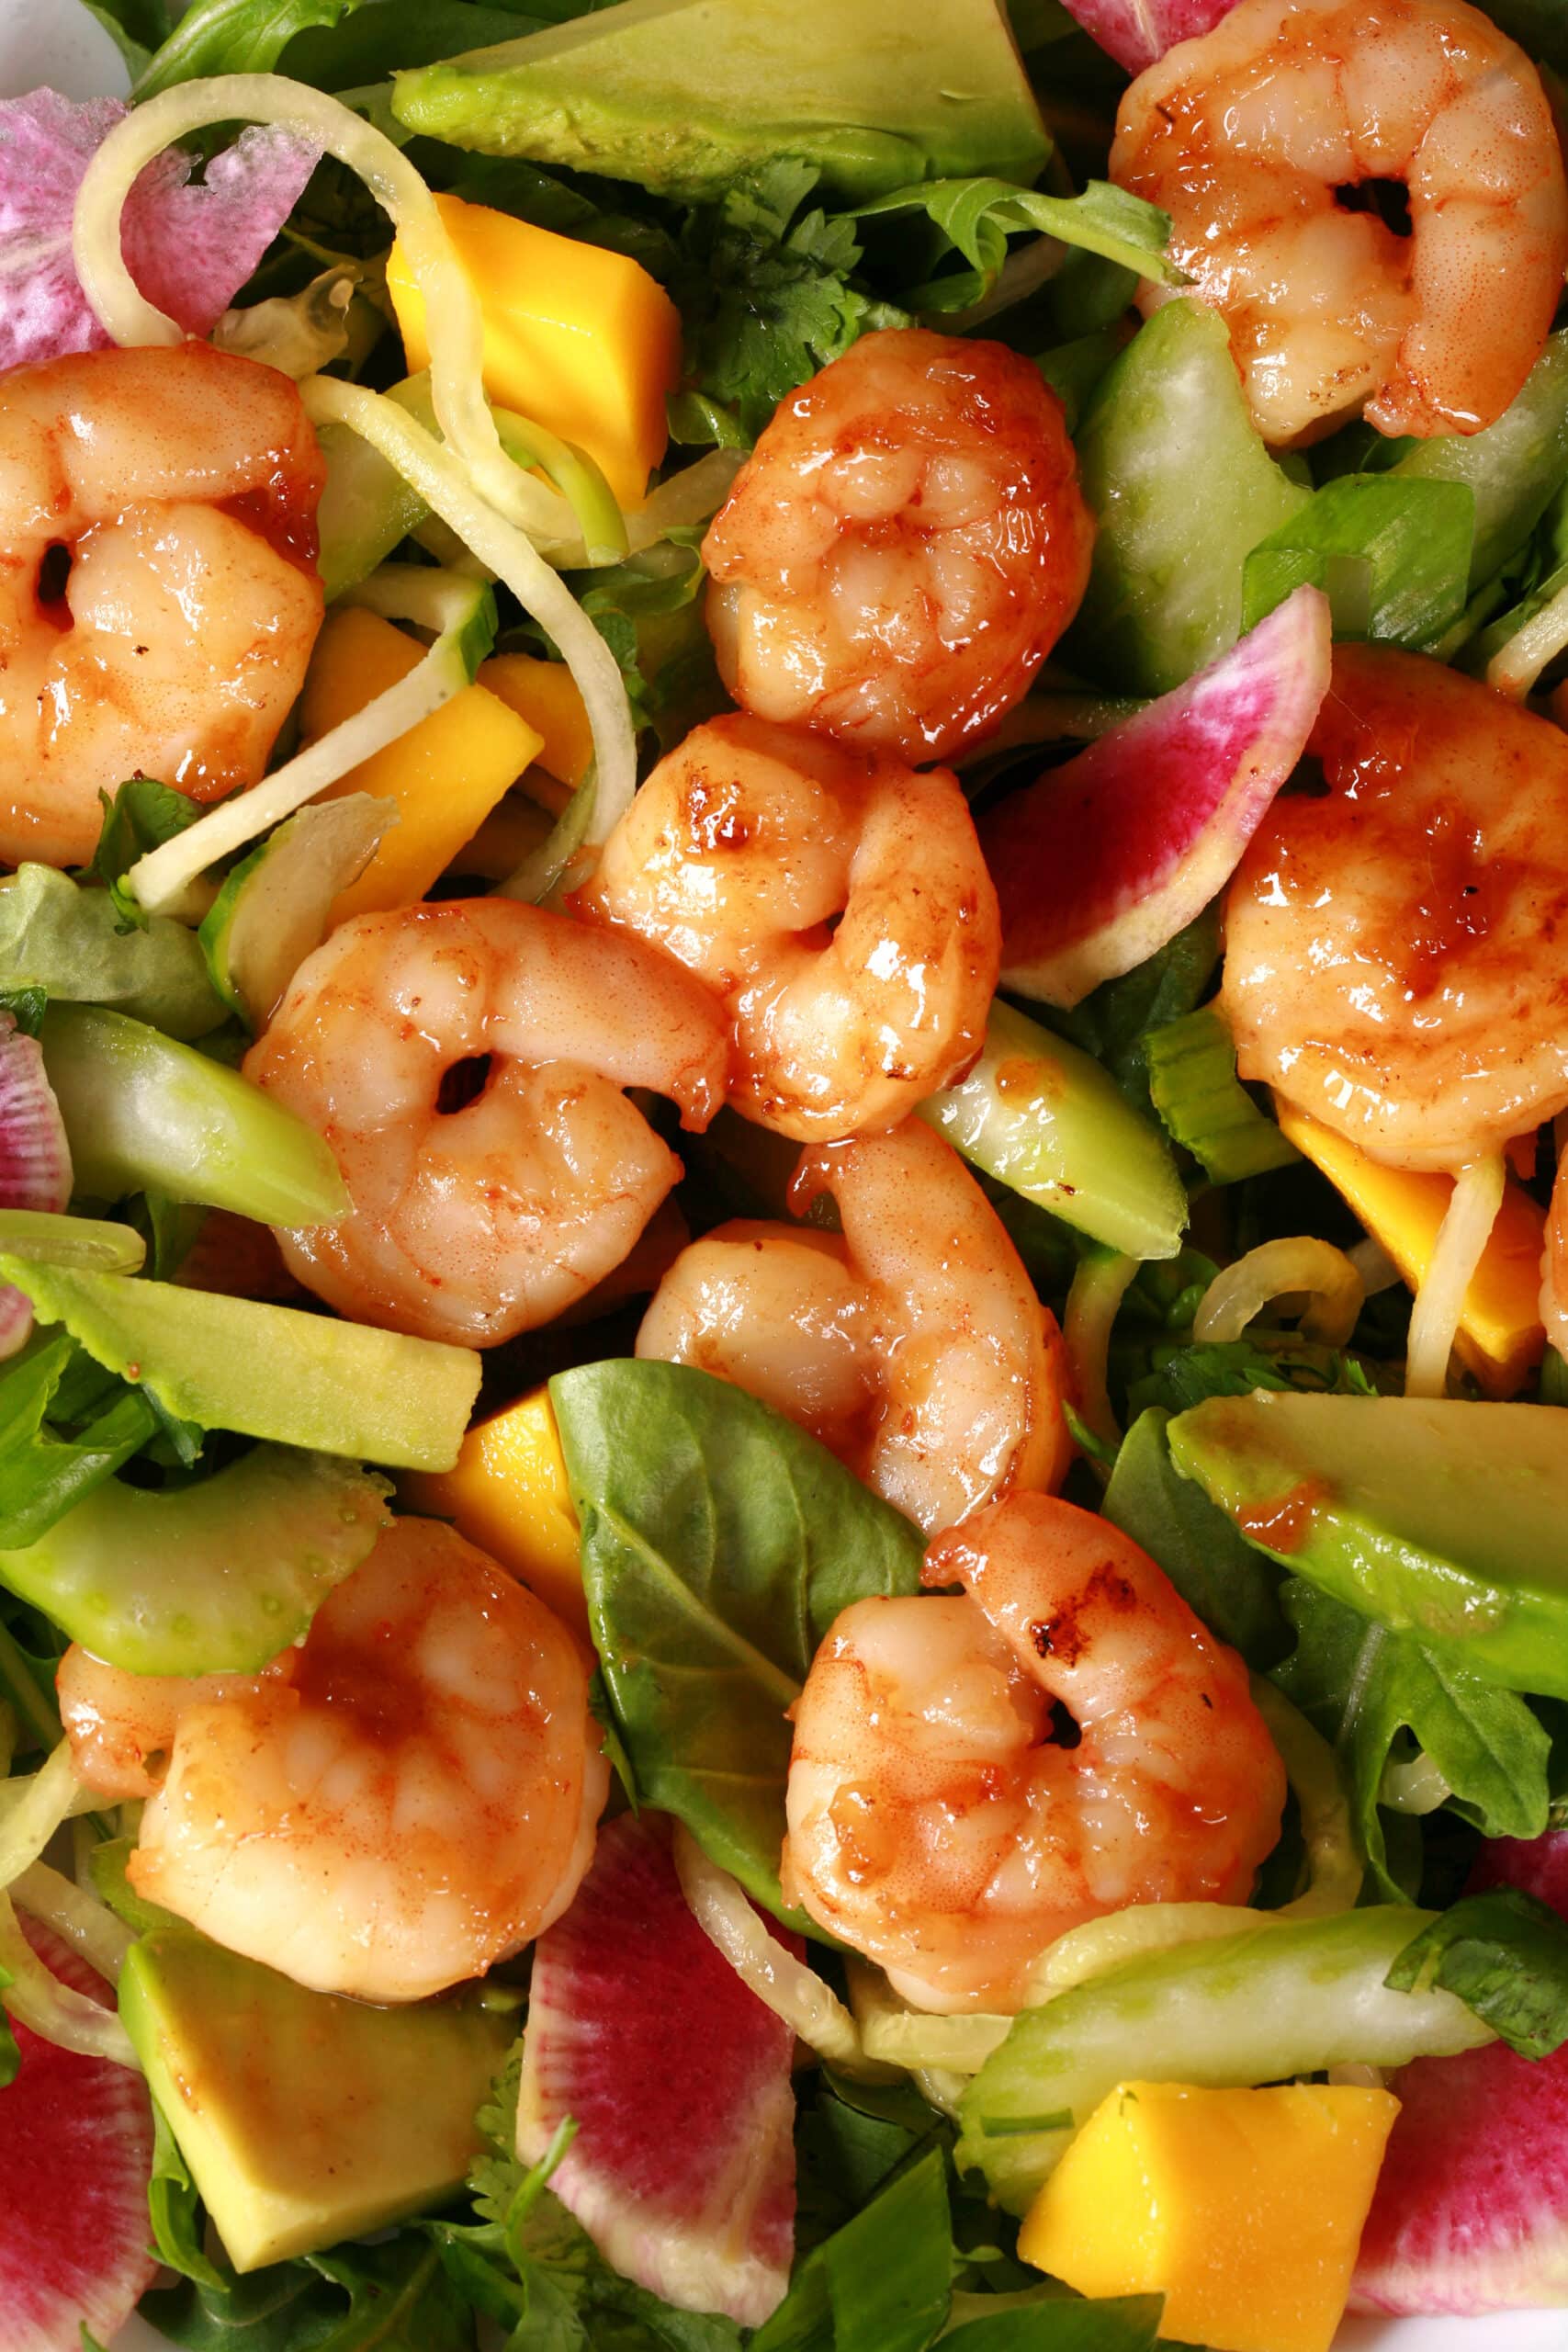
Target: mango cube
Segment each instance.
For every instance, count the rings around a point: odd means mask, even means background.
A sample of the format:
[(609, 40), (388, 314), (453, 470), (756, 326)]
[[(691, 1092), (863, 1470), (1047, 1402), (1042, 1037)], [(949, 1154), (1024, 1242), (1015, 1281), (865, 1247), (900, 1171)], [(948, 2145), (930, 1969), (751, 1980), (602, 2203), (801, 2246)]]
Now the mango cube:
[[(665, 398), (679, 378), (682, 337), (679, 312), (655, 279), (628, 257), (543, 229), (450, 195), (435, 199), (480, 305), (484, 329), (484, 383), (490, 399), (585, 449), (596, 460), (623, 506), (639, 505), (667, 445)], [(411, 373), (429, 366), (424, 304), (399, 242), (388, 260), (388, 283)]]
[(457, 1464), (448, 1472), (410, 1475), (400, 1481), (400, 1499), (418, 1511), (452, 1520), (459, 1532), (533, 1590), (560, 1619), (587, 1639), (588, 1618), (581, 1575), (578, 1523), (572, 1508), (560, 1442), (547, 1392), (542, 1385), (471, 1429), (464, 1439)]
[[(396, 803), (399, 818), (359, 877), (337, 896), (330, 911), (329, 929), (355, 915), (391, 910), (420, 901), (539, 751), (541, 737), (522, 718), (482, 686), (471, 684), (412, 729), (344, 775), (321, 798), (364, 791)], [(408, 673), (422, 657), (422, 646), (383, 618), (356, 606), (330, 615), (317, 641), (301, 703), (301, 731), (307, 741), (321, 735)]]
[[(1500, 1400), (1515, 1395), (1543, 1353), (1545, 1340), (1539, 1305), (1545, 1214), (1529, 1194), (1510, 1178), (1487, 1246), (1466, 1294), (1455, 1343), (1459, 1356), (1488, 1396)], [(1348, 1139), (1280, 1099), (1275, 1105), (1281, 1132), (1329, 1178), (1371, 1236), (1382, 1244), (1413, 1290), (1425, 1279), (1453, 1188), (1450, 1175), (1391, 1168), (1375, 1161)]]
[(581, 781), (593, 755), (592, 726), (577, 684), (566, 664), (515, 652), (494, 656), (480, 666), (478, 681), (499, 697), (537, 731), (542, 741), (537, 757), (541, 765), (560, 783), (573, 787)]
[(1343, 2312), (1362, 2229), (1399, 2101), (1382, 2090), (1311, 2086), (1233, 2090), (1132, 2081), (1115, 2088), (1090, 2117), (1037, 2196), (1020, 2232), (1019, 2255), (1089, 2297), (1163, 2292), (1162, 2337), (1203, 2344), (1216, 2352), (1327, 2352)]

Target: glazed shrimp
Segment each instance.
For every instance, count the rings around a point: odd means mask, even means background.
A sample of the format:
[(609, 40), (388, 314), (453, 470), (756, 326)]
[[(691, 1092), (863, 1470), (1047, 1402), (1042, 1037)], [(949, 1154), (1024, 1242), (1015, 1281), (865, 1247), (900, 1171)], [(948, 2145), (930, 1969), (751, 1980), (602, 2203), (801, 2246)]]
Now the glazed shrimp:
[(840, 1209), (842, 1235), (762, 1222), (724, 1225), (682, 1252), (657, 1291), (638, 1334), (637, 1354), (690, 1363), (733, 1382), (811, 1430), (877, 1492), (931, 1533), (1010, 1492), (1055, 1485), (1065, 1475), (1071, 1451), (1062, 1412), (1065, 1353), (1055, 1319), (1037, 1299), (1008, 1236), (957, 1153), (930, 1128), (914, 1120), (886, 1135), (859, 1138), (805, 1155), (794, 1182), (794, 1201), (803, 1209), (825, 1191)]
[(1568, 985), (1559, 944), (1568, 920), (1568, 741), (1559, 729), (1475, 681), (1422, 656), (1352, 644), (1335, 648), (1332, 684), (1306, 749), (1321, 764), (1326, 794), (1281, 796), (1246, 851), (1228, 891), (1222, 1006), (1233, 1028), (1242, 1076), (1267, 1083), (1382, 1160), (1414, 1169), (1458, 1170), (1568, 1105)]
[(144, 772), (204, 802), (255, 783), (301, 684), (323, 606), (316, 570), (315, 509), (324, 472), (294, 384), (273, 369), (189, 342), (174, 348), (102, 351), (15, 371), (0, 386), (0, 857), (67, 865), (91, 858), (102, 819), (98, 793)]
[(820, 729), (863, 749), (928, 762), (987, 731), (1021, 696), (1083, 597), (1093, 534), (1060, 403), (1032, 366), (1001, 345), (906, 328), (866, 334), (776, 411), (707, 533), (702, 551), (712, 578), (706, 614), (721, 672), (734, 699), (761, 718)]
[(979, 1051), (1001, 958), (998, 906), (964, 796), (947, 770), (919, 775), (895, 760), (866, 761), (821, 740), (735, 714), (700, 727), (656, 767), (606, 844), (597, 876), (576, 900), (584, 911), (649, 939), (704, 979), (721, 998), (732, 1031), (729, 1099), (749, 1119), (801, 1140), (828, 1139), (899, 1120), (927, 1094), (964, 1072)]
[[(119, 1795), (140, 1770), (153, 1786), (128, 1871), (132, 1886), (226, 1946), (314, 1988), (384, 2003), (415, 2000), (477, 1975), (536, 1936), (567, 1906), (590, 1860), (609, 1775), (588, 1705), (588, 1666), (570, 1634), (532, 1594), (444, 1523), (401, 1518), (320, 1609), (304, 1643), (259, 1677), (208, 1677), (178, 1692), (105, 1667), (72, 1670), (69, 1727), (79, 1769), (89, 1784)], [(106, 1748), (93, 1719), (114, 1726)], [(167, 1768), (146, 1772), (161, 1748)]]
[[(1242, 0), (1207, 35), (1180, 44), (1137, 78), (1122, 100), (1111, 175), (1172, 215), (1171, 256), (1225, 318), (1255, 423), (1267, 442), (1284, 447), (1313, 441), (1358, 411), (1385, 435), (1472, 433), (1493, 423), (1513, 401), (1544, 346), (1568, 266), (1568, 189), (1551, 108), (1533, 63), (1483, 15), (1460, 0)], [(1408, 192), (1409, 235), (1385, 224), (1372, 204), (1390, 182)]]
[(344, 1314), (418, 1335), (487, 1346), (552, 1319), (622, 1263), (682, 1172), (681, 1163), (621, 1091), (633, 1085), (671, 1095), (689, 1126), (704, 1126), (722, 1100), (726, 1060), (720, 1011), (701, 984), (652, 948), (511, 900), (492, 899), (423, 905), (349, 921), (300, 966), (270, 1026), (244, 1060), (245, 1073), (317, 1128), (333, 1151), (355, 1206), (339, 1224), (277, 1234), (289, 1272)]
[(181, 1720), (190, 1710), (226, 1699), (260, 1696), (269, 1685), (290, 1682), (299, 1651), (288, 1649), (254, 1676), (222, 1672), (192, 1678), (140, 1675), (108, 1665), (73, 1644), (66, 1650), (56, 1674), (57, 1701), (78, 1774), (96, 1793), (118, 1802), (145, 1800), (154, 1793), (167, 1767)]
[(1568, 1355), (1568, 1141), (1561, 1150), (1547, 1225), (1540, 1309), (1549, 1341), (1561, 1354)]
[[(814, 1660), (795, 1712), (782, 1883), (818, 1923), (883, 1967), (899, 1996), (928, 2010), (1015, 2012), (1028, 1998), (1031, 1962), (1069, 1928), (1135, 1904), (1195, 1900), (1245, 1904), (1257, 1869), (1277, 1840), (1285, 1794), (1285, 1770), (1251, 1699), (1241, 1658), (1209, 1634), (1151, 1559), (1106, 1521), (1058, 1499), (1026, 1494), (991, 1507), (931, 1547), (923, 1574), (928, 1588), (962, 1584), (962, 1594), (861, 1600), (843, 1611)], [(1075, 1746), (1061, 1737), (1064, 1713), (1077, 1726)]]

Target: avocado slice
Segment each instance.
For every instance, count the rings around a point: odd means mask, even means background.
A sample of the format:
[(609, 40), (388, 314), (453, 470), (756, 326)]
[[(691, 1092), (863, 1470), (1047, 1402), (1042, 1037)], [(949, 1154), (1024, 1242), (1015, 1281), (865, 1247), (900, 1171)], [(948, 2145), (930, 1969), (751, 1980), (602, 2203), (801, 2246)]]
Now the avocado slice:
[(687, 200), (712, 198), (739, 175), (788, 154), (816, 164), (827, 189), (851, 201), (864, 201), (924, 179), (987, 175), (1030, 184), (1051, 145), (998, 0), (949, 0), (914, 26), (903, 0), (624, 0), (615, 6), (528, 36), (395, 75), (391, 110), (405, 127), (462, 147), (637, 181), (655, 192)]
[(1568, 1699), (1568, 1408), (1255, 1391), (1245, 1396), (1211, 1398), (1168, 1422), (1171, 1462), (1229, 1515), (1247, 1540), (1349, 1606), (1506, 1688)]
[(275, 1971), (229, 1952), (185, 1926), (153, 1928), (130, 1950), (119, 1980), (119, 2015), (234, 2267), (241, 2273), (330, 2246), (431, 2207), (458, 2188), (479, 2145), (473, 2118), (513, 2038), (515, 2018), (472, 1997), (387, 2009), (302, 1988)]

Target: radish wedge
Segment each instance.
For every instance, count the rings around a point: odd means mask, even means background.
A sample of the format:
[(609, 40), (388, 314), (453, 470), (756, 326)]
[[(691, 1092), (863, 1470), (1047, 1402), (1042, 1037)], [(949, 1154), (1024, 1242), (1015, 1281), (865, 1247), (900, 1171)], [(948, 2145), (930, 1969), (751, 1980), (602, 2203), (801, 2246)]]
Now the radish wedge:
[[(1498, 2042), (1455, 2056), (1418, 2059), (1390, 2080), (1402, 2103), (1363, 2237), (1352, 2290), (1352, 2307), (1397, 2314), (1464, 2313), (1568, 2302), (1568, 2047), (1532, 2062)], [(1483, 1847), (1468, 1892), (1502, 1885), (1521, 1888), (1568, 1917), (1568, 1833), (1553, 1832), (1531, 1841), (1498, 1840)]]
[[(119, 2064), (60, 2050), (19, 2023), (13, 2027), (21, 2055), (20, 2070), (0, 2099), (0, 2352), (80, 2352), (84, 2324), (101, 2344), (113, 2338), (152, 2278), (147, 2202), (153, 2140), (151, 2102), (141, 2076)], [(37, 1953), (64, 1984), (108, 2006), (103, 1981), (51, 1931), (28, 1919), (24, 1929)]]
[(1331, 618), (1328, 600), (1317, 589), (1303, 585), (1239, 642), (1183, 684), (1105, 734), (1076, 758), (1002, 801), (979, 827), (987, 864), (996, 879), (1003, 917), (1003, 983), (1027, 997), (1062, 1007), (1075, 1006), (1098, 985), (1145, 962), (1201, 912), (1230, 878), (1247, 843), (1302, 755), (1330, 680)]
[(725, 2313), (745, 2325), (760, 2325), (784, 2298), (794, 2245), (793, 2030), (761, 2002), (714, 1945), (687, 1905), (674, 1861), (667, 1817), (621, 1817), (601, 1831), (594, 1860), (570, 1909), (536, 1945), (518, 2113), (518, 2156), (527, 2165), (540, 2161), (567, 2117), (577, 2121), (577, 2134), (549, 2185), (618, 2272), (682, 2309)]
[(1202, 36), (1229, 13), (1234, 0), (1064, 0), (1069, 13), (1102, 49), (1134, 75), (1155, 62), (1178, 42)]

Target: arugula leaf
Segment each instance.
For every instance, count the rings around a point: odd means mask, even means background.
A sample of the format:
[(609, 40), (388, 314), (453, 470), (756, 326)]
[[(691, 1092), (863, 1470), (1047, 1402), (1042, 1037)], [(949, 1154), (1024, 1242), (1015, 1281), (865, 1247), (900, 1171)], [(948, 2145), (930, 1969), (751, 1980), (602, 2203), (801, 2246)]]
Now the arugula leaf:
[(941, 2340), (953, 2352), (1150, 2352), (1158, 2340), (1164, 2297), (1157, 2295), (1081, 2301), (1047, 2284), (1025, 2295), (1005, 2298), (1008, 2309), (965, 2321)]
[(1407, 1991), (1437, 1985), (1461, 1999), (1518, 2054), (1534, 2061), (1548, 2057), (1568, 2041), (1568, 1922), (1541, 1900), (1511, 1886), (1466, 1896), (1435, 1920), (1398, 1955), (1384, 1982), (1393, 1990)]
[(1280, 1663), (1291, 1647), (1291, 1629), (1280, 1604), (1280, 1573), (1275, 1564), (1242, 1537), (1230, 1519), (1191, 1481), (1179, 1476), (1171, 1464), (1166, 1436), (1169, 1415), (1158, 1408), (1144, 1411), (1129, 1430), (1119, 1452), (1102, 1503), (1103, 1515), (1146, 1551), (1204, 1623), (1259, 1672)]
[(915, 2159), (837, 2232), (799, 2263), (785, 2301), (751, 2339), (751, 2352), (923, 2352), (942, 2330), (951, 2299), (952, 2234), (944, 2151), (933, 2145)]
[(777, 1876), (790, 1741), (785, 1712), (800, 1691), (812, 1654), (843, 1607), (865, 1595), (915, 1592), (924, 1547), (918, 1530), (863, 1487), (817, 1441), (734, 1386), (685, 1366), (615, 1359), (558, 1374), (549, 1385), (581, 1533), (583, 1580), (606, 1687), (645, 1803), (682, 1818), (706, 1850), (769, 1908), (806, 1930), (811, 1924), (784, 1909)]
[(1069, 198), (1024, 188), (994, 177), (929, 180), (856, 207), (852, 219), (862, 220), (915, 214), (925, 217), (970, 266), (969, 272), (939, 277), (908, 292), (908, 308), (929, 311), (968, 308), (990, 292), (1001, 272), (1010, 233), (1046, 234), (1129, 269), (1141, 277), (1169, 286), (1182, 283), (1181, 274), (1165, 256), (1171, 225), (1168, 215), (1128, 191), (1104, 181), (1090, 181), (1080, 194)]
[(134, 87), (133, 97), (141, 101), (162, 90), (197, 77), (272, 70), (287, 42), (306, 27), (333, 26), (358, 0), (196, 0), (158, 48)]
[(186, 1042), (206, 1035), (226, 1018), (228, 1010), (213, 988), (200, 947), (193, 932), (169, 917), (151, 917), (145, 930), (128, 930), (120, 922), (107, 891), (80, 887), (55, 868), (27, 862), (0, 884), (0, 987), (10, 1002), (38, 993), (65, 1001), (110, 1006)]
[(1144, 963), (1121, 977), (1103, 983), (1073, 1009), (1034, 1007), (1040, 1019), (1103, 1064), (1139, 1109), (1153, 1116), (1145, 1045), (1149, 1035), (1192, 1012), (1201, 1002), (1220, 956), (1218, 904), (1206, 910)]
[(1475, 523), (1475, 495), (1465, 482), (1371, 474), (1345, 476), (1320, 488), (1307, 506), (1264, 538), (1245, 560), (1243, 586), (1243, 629), (1249, 630), (1303, 582), (1317, 585), (1330, 596), (1336, 638), (1383, 641), (1412, 648), (1428, 646), (1454, 624), (1464, 611)]
[(1534, 1838), (1547, 1827), (1550, 1736), (1523, 1698), (1437, 1656), (1412, 1638), (1371, 1623), (1303, 1579), (1292, 1577), (1281, 1587), (1280, 1602), (1298, 1636), (1294, 1652), (1273, 1670), (1273, 1679), (1336, 1749), (1343, 1768), (1359, 1838), (1383, 1897), (1399, 1901), (1409, 1892), (1391, 1867), (1377, 1794), (1396, 1738), (1407, 1729), (1451, 1789), (1464, 1814), (1489, 1837)]
[(83, 4), (109, 36), (119, 54), (132, 82), (144, 72), (150, 61), (152, 49), (150, 45), (134, 38), (127, 28), (130, 12), (98, 4), (98, 0), (83, 0)]
[(164, 2112), (155, 2098), (152, 2102), (154, 2144), (152, 2174), (148, 2187), (149, 2216), (158, 2259), (185, 2278), (222, 2292), (226, 2278), (202, 2251), (202, 2218), (198, 2194)]
[(186, 2278), (172, 2288), (149, 2291), (138, 2308), (141, 2316), (186, 2352), (473, 2352), (473, 2312), (447, 2274), (439, 2251), (421, 2232), (408, 2231), (376, 2245), (355, 2244), (239, 2277), (224, 2270), (216, 2285)]

